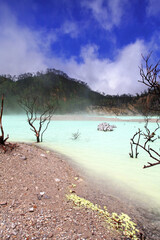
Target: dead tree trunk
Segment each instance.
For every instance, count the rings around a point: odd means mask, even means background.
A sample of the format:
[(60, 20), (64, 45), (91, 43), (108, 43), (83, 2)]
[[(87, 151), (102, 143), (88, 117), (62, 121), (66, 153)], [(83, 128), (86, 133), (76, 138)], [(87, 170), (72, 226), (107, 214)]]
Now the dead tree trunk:
[(3, 109), (4, 99), (4, 95), (2, 95), (1, 106), (0, 122), (1, 134), (0, 139), (0, 143), (1, 145), (5, 145), (6, 140), (10, 137), (7, 135), (7, 136), (4, 140), (4, 132), (2, 124)]
[(0, 144), (4, 144), (4, 133), (2, 123), (3, 109), (4, 96), (2, 95), (1, 109), (0, 120), (1, 136), (0, 137)]
[(37, 139), (37, 143), (41, 142), (40, 141), (40, 138), (38, 133), (36, 137)]
[(2, 95), (1, 105), (0, 120), (0, 127), (1, 131), (0, 140), (0, 147), (3, 149), (4, 153), (9, 150), (13, 150), (17, 145), (16, 144), (6, 143), (6, 142), (9, 137), (9, 136), (8, 134), (6, 138), (4, 138), (4, 132), (2, 123), (3, 109), (4, 99), (4, 95)]

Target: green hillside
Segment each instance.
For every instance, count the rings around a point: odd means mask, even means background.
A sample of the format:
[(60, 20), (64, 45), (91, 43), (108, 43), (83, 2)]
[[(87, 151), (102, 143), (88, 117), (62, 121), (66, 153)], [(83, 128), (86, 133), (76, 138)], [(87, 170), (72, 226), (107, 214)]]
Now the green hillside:
[(34, 74), (28, 73), (17, 76), (19, 77), (14, 78), (10, 76), (0, 76), (0, 95), (5, 94), (5, 107), (6, 111), (21, 111), (18, 102), (18, 98), (25, 96), (38, 96), (41, 100), (41, 102), (46, 103), (49, 101), (54, 103), (54, 101), (58, 102), (58, 113), (68, 113), (78, 111), (85, 111), (87, 107), (97, 105), (101, 105), (105, 102), (106, 98), (102, 94), (95, 92), (90, 89), (86, 83), (73, 79), (69, 78), (64, 72), (58, 71), (54, 69), (50, 69), (45, 73), (40, 73)]
[(90, 113), (106, 113), (120, 115), (132, 115), (142, 113), (142, 109), (145, 105), (144, 100), (148, 94), (147, 92), (139, 95), (133, 96), (129, 94), (117, 95), (106, 95), (103, 93), (96, 92), (90, 89), (88, 85), (82, 81), (71, 78), (61, 71), (53, 69), (47, 69), (47, 72), (37, 72), (36, 74), (28, 73), (22, 74), (18, 76), (2, 75), (0, 77), (0, 97), (3, 93), (5, 96), (5, 112), (21, 112), (22, 110), (18, 102), (19, 99), (25, 97), (37, 97), (41, 100), (39, 106), (47, 103), (55, 104), (54, 103), (58, 106), (57, 113), (65, 113), (84, 112), (86, 111)]

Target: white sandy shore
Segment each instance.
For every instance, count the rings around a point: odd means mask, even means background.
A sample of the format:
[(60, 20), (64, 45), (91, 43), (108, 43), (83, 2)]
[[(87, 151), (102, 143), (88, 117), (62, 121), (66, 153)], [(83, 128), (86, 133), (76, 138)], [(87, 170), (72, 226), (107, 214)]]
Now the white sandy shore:
[[(126, 122), (145, 122), (145, 117), (143, 120), (140, 115), (139, 117), (141, 118), (133, 118), (135, 117), (131, 118), (129, 115), (129, 119), (125, 119), (115, 116), (116, 117), (96, 116), (80, 115), (54, 115), (51, 120), (56, 121), (109, 121)], [(155, 118), (151, 118), (153, 119), (149, 119), (149, 122), (155, 122), (158, 120)]]

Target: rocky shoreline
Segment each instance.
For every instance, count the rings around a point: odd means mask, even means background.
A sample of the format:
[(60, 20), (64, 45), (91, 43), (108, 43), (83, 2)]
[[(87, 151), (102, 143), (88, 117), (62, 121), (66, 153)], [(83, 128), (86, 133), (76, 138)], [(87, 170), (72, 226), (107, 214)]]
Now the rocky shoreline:
[[(108, 228), (102, 219), (93, 210), (75, 207), (73, 203), (67, 200), (66, 196), (69, 192), (73, 192), (82, 197), (100, 205), (107, 205), (109, 211), (126, 212), (138, 225), (139, 230), (143, 233), (145, 222), (132, 207), (125, 206), (123, 202), (110, 195), (105, 196), (103, 193), (90, 183), (85, 180), (85, 177), (81, 177), (78, 171), (72, 168), (69, 164), (60, 154), (42, 149), (34, 145), (25, 144), (19, 143), (15, 149), (11, 152), (4, 153), (0, 153), (0, 239), (4, 240), (11, 239), (24, 239), (28, 240), (33, 239), (53, 239), (58, 240), (69, 239), (74, 240), (91, 239), (100, 240), (104, 239), (115, 240), (126, 239), (114, 230)], [(159, 239), (149, 237), (148, 239)]]

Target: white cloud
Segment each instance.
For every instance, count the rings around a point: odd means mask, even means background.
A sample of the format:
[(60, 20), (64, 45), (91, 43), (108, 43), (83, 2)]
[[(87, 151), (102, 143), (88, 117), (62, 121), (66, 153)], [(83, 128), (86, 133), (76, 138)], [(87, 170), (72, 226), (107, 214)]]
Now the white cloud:
[(71, 21), (65, 21), (60, 30), (61, 33), (70, 35), (72, 38), (77, 38), (79, 34), (79, 30), (77, 24), (75, 22)]
[(160, 1), (158, 0), (148, 0), (148, 5), (146, 9), (147, 15), (150, 16), (158, 16), (159, 18), (160, 10)]
[(111, 30), (114, 26), (119, 26), (119, 25), (121, 22), (122, 17), (125, 12), (125, 8), (128, 3), (128, 0), (108, 0), (107, 3), (108, 4), (107, 6), (105, 5), (106, 1), (104, 0), (91, 0), (93, 1), (88, 0), (84, 0), (81, 5), (91, 10), (94, 17), (100, 24), (103, 28), (107, 30)]
[(129, 93), (134, 94), (144, 89), (143, 84), (137, 82), (140, 78), (138, 65), (140, 67), (142, 58), (141, 53), (145, 54), (146, 48), (144, 42), (138, 39), (136, 42), (128, 45), (119, 51), (115, 60), (113, 62), (109, 59), (98, 59), (98, 50), (97, 46), (93, 45), (93, 46), (89, 45), (82, 48), (81, 55), (83, 62), (78, 64), (74, 58), (71, 59), (65, 63), (60, 61), (54, 61), (54, 64), (59, 68), (68, 73), (70, 77), (76, 78), (88, 83), (88, 84), (92, 89), (96, 90), (110, 94), (117, 94)]
[(54, 31), (49, 34), (42, 37), (42, 33), (36, 32), (25, 27), (20, 26), (17, 22), (15, 18), (8, 9), (4, 7), (4, 8), (0, 10), (0, 24), (1, 28), (0, 35), (0, 74), (18, 74), (28, 72), (34, 72), (43, 70), (48, 67), (60, 69), (65, 72), (70, 76), (86, 82), (92, 89), (111, 94), (133, 93), (140, 92), (140, 89), (144, 86), (137, 82), (139, 78), (139, 71), (138, 67), (141, 61), (141, 53), (144, 53), (145, 49), (145, 45), (143, 41), (138, 40), (134, 43), (130, 44), (119, 50), (114, 60), (107, 59), (109, 58), (99, 59), (98, 52), (98, 46), (94, 45), (87, 45), (82, 48), (80, 56), (83, 62), (77, 62), (75, 57), (71, 57), (70, 59), (58, 58), (53, 55), (51, 57), (47, 57), (51, 42), (56, 40), (56, 35), (54, 35)]
[(5, 4), (1, 4), (0, 13), (0, 70), (0, 74), (8, 74), (15, 75), (20, 74), (26, 72), (34, 72), (44, 70), (50, 65), (50, 60), (48, 56), (50, 55), (50, 48), (53, 43), (57, 41), (58, 37), (60, 37), (60, 34), (68, 34), (74, 38), (78, 36), (78, 29), (77, 25), (73, 22), (68, 21), (64, 23), (61, 29), (55, 29), (57, 30), (52, 29), (48, 32), (45, 31), (45, 29), (41, 29), (41, 31), (36, 31), (23, 26), (17, 22), (16, 18), (10, 10)]
[(29, 29), (18, 25), (15, 17), (4, 4), (0, 10), (0, 28), (1, 26), (0, 35), (0, 74), (18, 74), (30, 71), (31, 72), (36, 71), (40, 69), (44, 69), (48, 66), (45, 63), (45, 58), (43, 52), (43, 48), (46, 52), (46, 43), (43, 45), (40, 34)]

